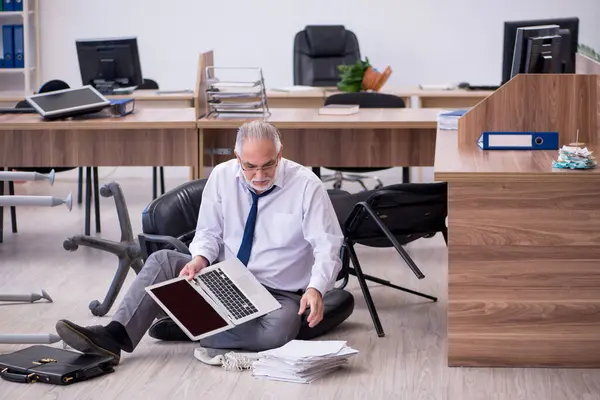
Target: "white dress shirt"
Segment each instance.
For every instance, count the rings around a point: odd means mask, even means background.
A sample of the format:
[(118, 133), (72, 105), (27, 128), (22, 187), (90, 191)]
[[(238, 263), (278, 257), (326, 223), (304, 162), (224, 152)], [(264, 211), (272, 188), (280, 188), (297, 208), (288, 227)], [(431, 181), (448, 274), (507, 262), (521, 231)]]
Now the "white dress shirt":
[[(270, 288), (291, 291), (305, 290), (311, 286), (323, 294), (332, 288), (341, 267), (340, 253), (343, 237), (339, 223), (327, 192), (320, 179), (305, 167), (283, 157), (278, 164), (274, 191), (258, 199), (258, 211), (251, 254), (247, 266), (260, 283)], [(210, 263), (236, 256), (242, 241), (245, 225), (252, 203), (252, 197), (236, 158), (217, 165), (210, 174), (203, 192), (195, 237), (190, 245), (191, 256), (203, 255)]]

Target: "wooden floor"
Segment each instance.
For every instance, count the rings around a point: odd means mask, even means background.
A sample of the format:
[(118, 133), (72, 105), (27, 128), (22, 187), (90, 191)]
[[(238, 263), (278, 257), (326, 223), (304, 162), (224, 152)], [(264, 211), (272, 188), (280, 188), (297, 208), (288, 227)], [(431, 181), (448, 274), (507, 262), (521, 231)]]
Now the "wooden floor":
[[(408, 250), (427, 277), (419, 282), (392, 250), (359, 248), (359, 256), (364, 262), (364, 272), (390, 279), (400, 284), (439, 296), (439, 303), (424, 302), (415, 297), (372, 284), (372, 294), (386, 332), (384, 339), (377, 337), (360, 291), (353, 277), (349, 286), (356, 299), (355, 311), (347, 321), (324, 339), (343, 339), (360, 352), (347, 367), (309, 385), (268, 381), (252, 377), (250, 372), (231, 372), (202, 364), (193, 357), (194, 344), (164, 344), (146, 336), (133, 354), (125, 354), (115, 373), (68, 387), (55, 387), (39, 383), (28, 385), (0, 381), (0, 398), (5, 399), (194, 399), (212, 398), (217, 399), (404, 399), (408, 400), (533, 399), (547, 400), (570, 399), (600, 399), (600, 370), (448, 368), (446, 364), (446, 321), (447, 251), (440, 235), (430, 239), (424, 239), (408, 246)], [(0, 293), (26, 293), (45, 289), (54, 299), (54, 303), (18, 304), (0, 304), (0, 333), (53, 333), (55, 322), (63, 317), (81, 324), (107, 324), (115, 306), (107, 316), (100, 318), (92, 316), (87, 307), (90, 301), (104, 297), (116, 265), (114, 256), (83, 248), (71, 254), (62, 249), (64, 237), (83, 231), (83, 207), (75, 206), (70, 214), (65, 208), (18, 208), (19, 234), (10, 234), (10, 222), (5, 209), (5, 241), (0, 246)], [(132, 222), (138, 233), (143, 208), (151, 198), (151, 179), (119, 179), (130, 207)], [(47, 194), (63, 197), (71, 190), (76, 198), (76, 183), (70, 177), (59, 176), (52, 189), (43, 183), (18, 184), (18, 193)], [(118, 240), (119, 234), (112, 199), (102, 199), (102, 237)], [(0, 344), (0, 353), (7, 353), (26, 346)], [(169, 179), (167, 184), (172, 187), (179, 182)], [(131, 271), (126, 287), (135, 276)]]

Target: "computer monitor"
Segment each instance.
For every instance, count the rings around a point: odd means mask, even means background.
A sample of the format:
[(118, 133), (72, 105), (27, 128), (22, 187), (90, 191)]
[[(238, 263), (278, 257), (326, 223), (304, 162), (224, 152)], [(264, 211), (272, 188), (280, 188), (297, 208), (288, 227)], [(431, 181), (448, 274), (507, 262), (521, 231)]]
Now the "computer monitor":
[(503, 64), (502, 73), (502, 85), (511, 80), (511, 74), (516, 37), (518, 28), (525, 27), (548, 25), (558, 25), (560, 29), (559, 34), (561, 37), (561, 54), (560, 56), (562, 64), (560, 73), (575, 73), (575, 63), (578, 44), (579, 18), (575, 17), (561, 18), (531, 20), (515, 21), (505, 22), (504, 27)]
[(110, 94), (121, 88), (135, 88), (143, 83), (143, 79), (136, 37), (126, 37), (124, 38), (89, 39), (81, 39), (76, 41), (76, 47), (82, 81), (82, 85), (91, 85), (103, 94)]
[(561, 38), (558, 33), (560, 29), (558, 25), (547, 25), (545, 26), (522, 27), (517, 29), (511, 74), (511, 79), (515, 76), (521, 73), (561, 73), (562, 65), (560, 46), (561, 42)]

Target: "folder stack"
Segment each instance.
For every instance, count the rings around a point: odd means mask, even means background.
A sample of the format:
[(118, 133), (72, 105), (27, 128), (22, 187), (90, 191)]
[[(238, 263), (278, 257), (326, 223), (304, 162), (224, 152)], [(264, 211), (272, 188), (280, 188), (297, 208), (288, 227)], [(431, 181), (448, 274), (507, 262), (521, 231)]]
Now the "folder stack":
[(2, 41), (2, 50), (3, 48), (2, 57), (3, 57), (1, 65), (2, 68), (24, 68), (24, 28), (22, 24), (13, 24), (11, 25), (2, 25), (1, 29)]
[(347, 364), (350, 357), (359, 352), (346, 345), (346, 341), (311, 341), (293, 340), (282, 347), (258, 353), (258, 360), (253, 363), (253, 376), (274, 380), (301, 383), (310, 383)]

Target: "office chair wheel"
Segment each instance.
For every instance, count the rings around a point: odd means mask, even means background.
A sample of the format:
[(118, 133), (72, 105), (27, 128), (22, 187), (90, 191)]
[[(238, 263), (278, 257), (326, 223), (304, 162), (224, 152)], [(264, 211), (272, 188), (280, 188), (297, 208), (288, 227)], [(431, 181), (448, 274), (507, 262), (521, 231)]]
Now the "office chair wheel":
[(94, 300), (88, 304), (90, 305), (88, 306), (91, 312), (94, 316), (102, 316), (106, 314), (106, 312), (103, 313), (101, 307), (102, 306), (100, 302), (98, 300)]
[(63, 241), (63, 247), (66, 251), (70, 251), (72, 252), (77, 250), (79, 246), (70, 239), (67, 239)]
[(333, 184), (333, 188), (337, 190), (341, 189), (341, 182), (336, 182)]

